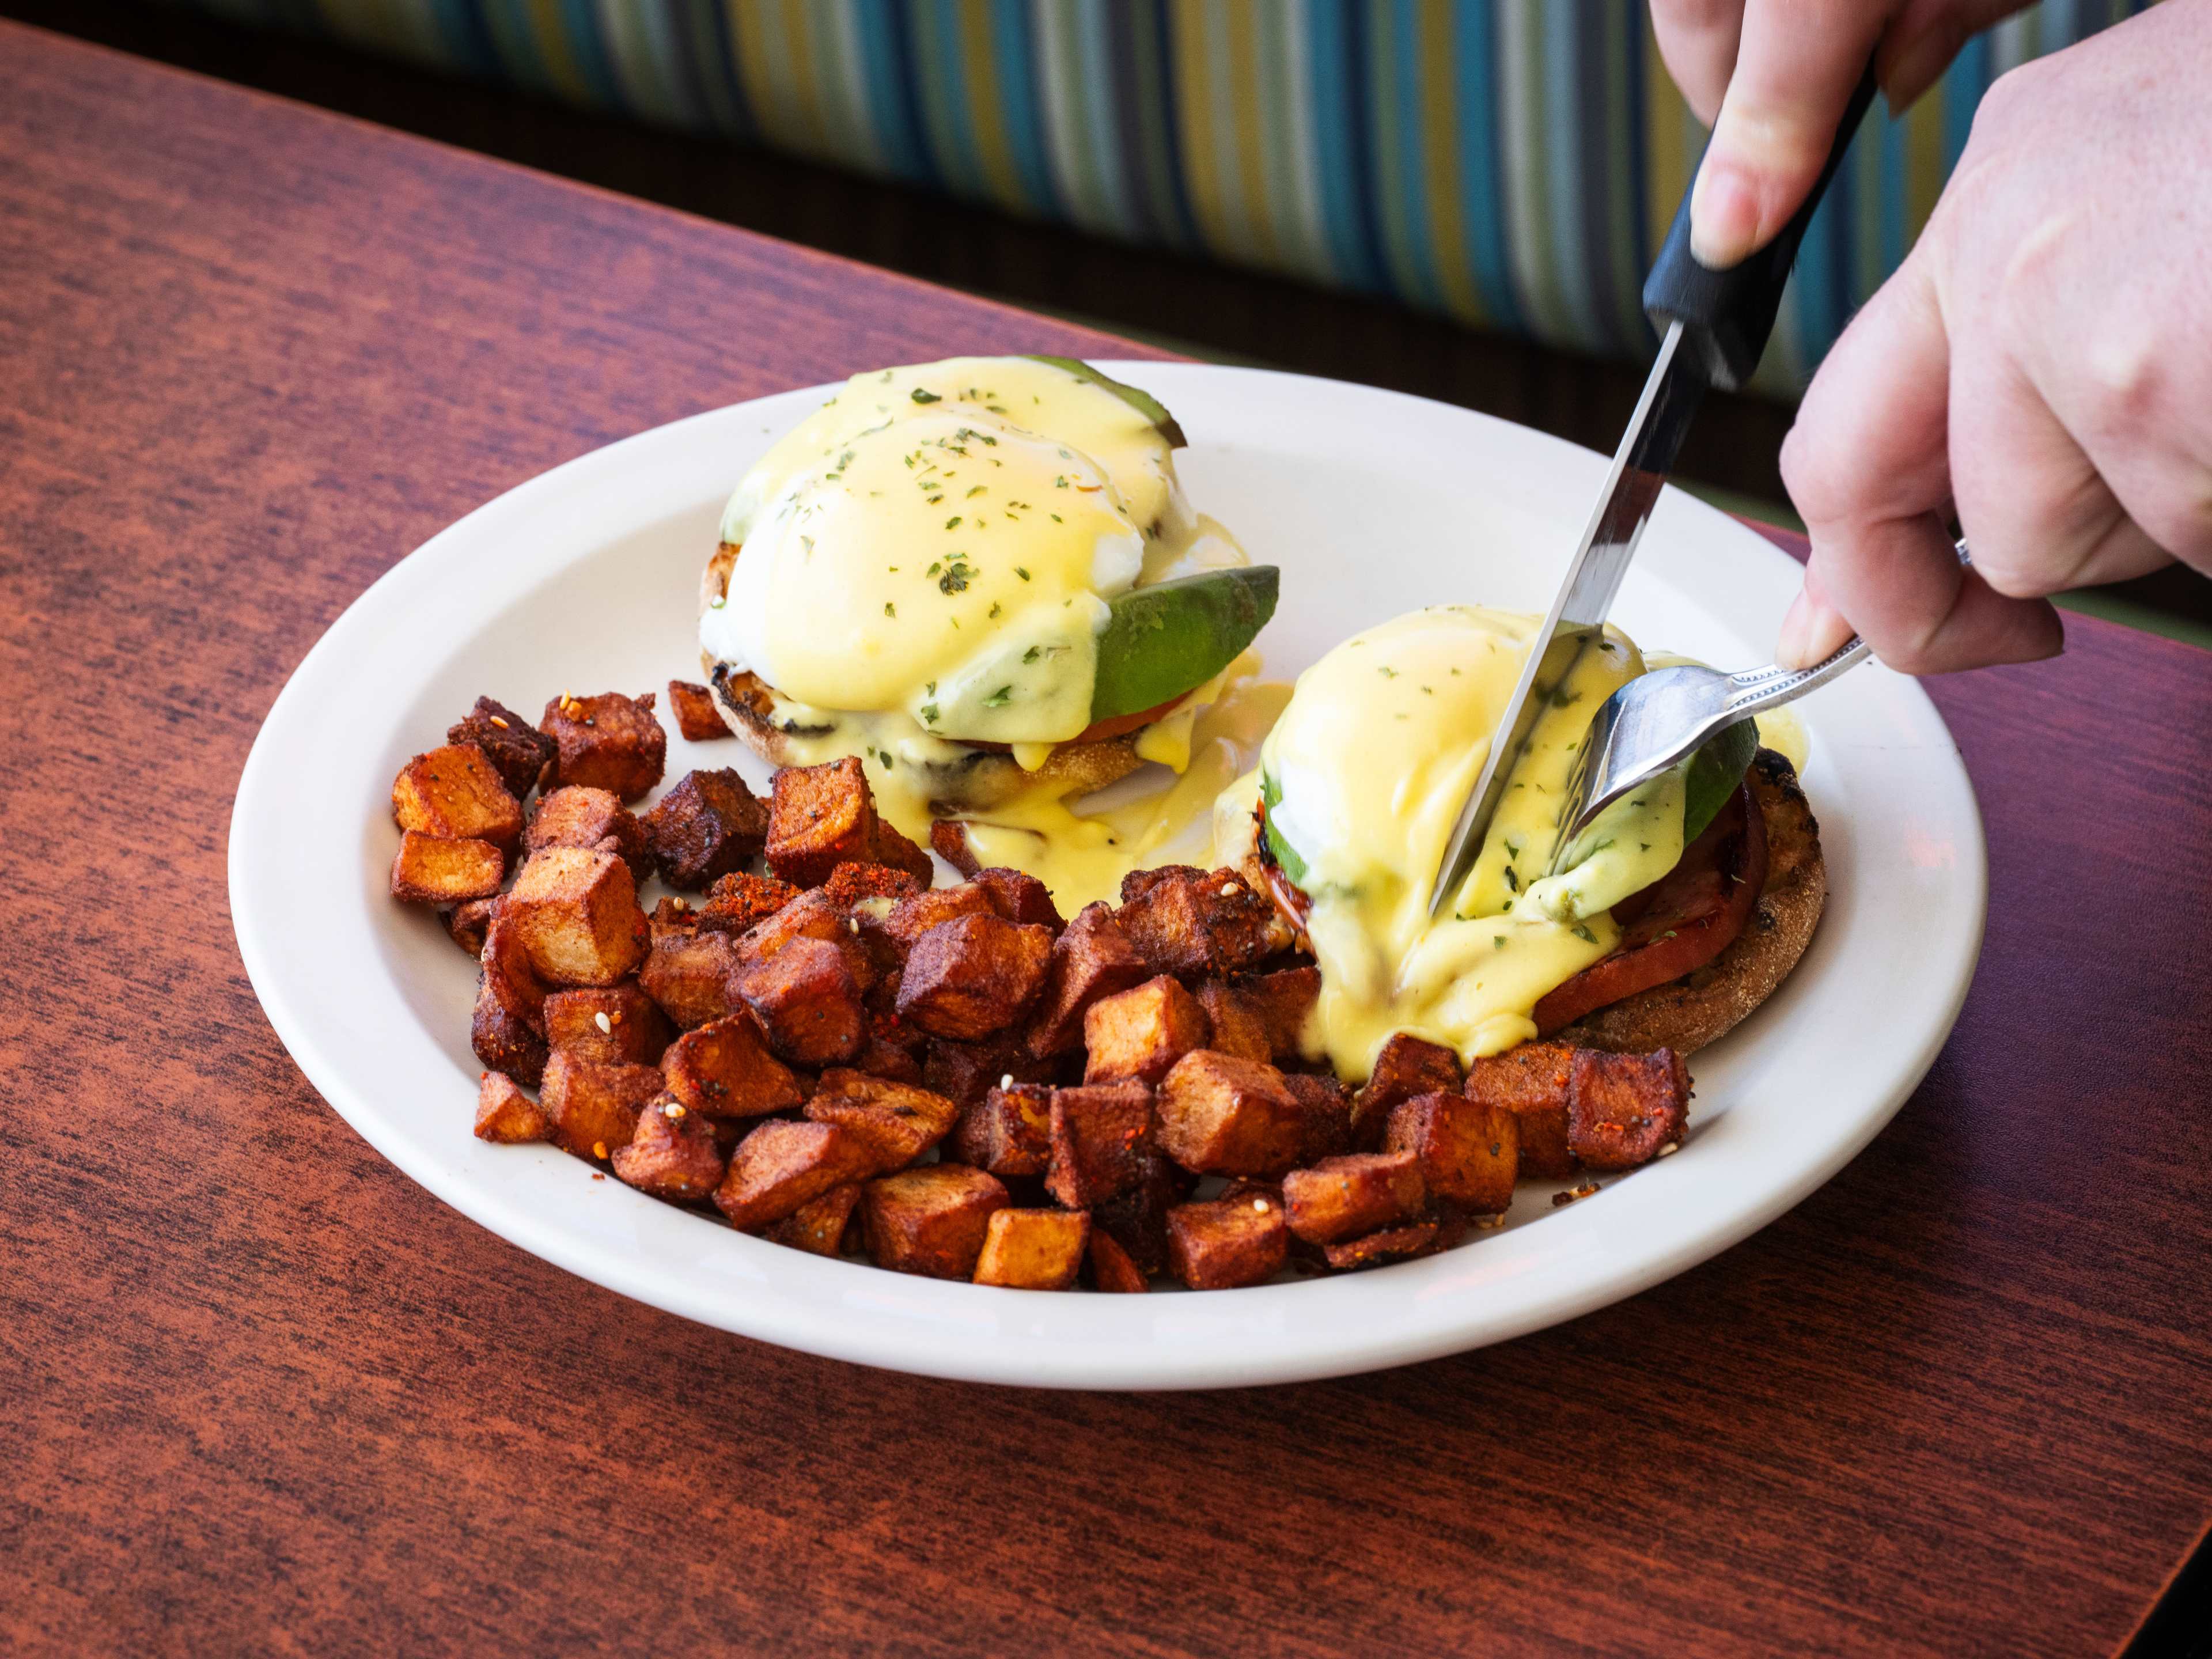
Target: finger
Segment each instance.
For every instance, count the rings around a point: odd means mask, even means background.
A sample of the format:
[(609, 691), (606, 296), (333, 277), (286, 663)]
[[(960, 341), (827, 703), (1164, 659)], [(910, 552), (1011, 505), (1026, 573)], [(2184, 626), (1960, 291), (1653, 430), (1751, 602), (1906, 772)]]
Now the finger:
[(1657, 46), (1670, 76), (1699, 121), (1710, 128), (1719, 112), (1736, 59), (1745, 6), (1744, 0), (1652, 0), (1651, 15)]
[(1952, 374), (1949, 453), (1956, 511), (1979, 574), (1997, 591), (2017, 597), (2034, 597), (2138, 575), (2169, 562), (2169, 556), (2136, 523), (2100, 471), (1994, 331), (1976, 329), (1956, 344)]
[[(1813, 619), (1778, 642), (1778, 650), (1807, 653), (1833, 634), (1821, 611), (1845, 620), (1890, 666), (1917, 673), (2050, 655), (2062, 642), (2056, 616), (2044, 603), (2003, 597), (1958, 566), (1946, 521), (1953, 487), (1948, 455), (1950, 343), (1925, 250), (1917, 251), (1863, 309), (1832, 349), (1807, 394), (1782, 455), (1783, 477), (1814, 540), (1805, 588)], [(1778, 656), (1785, 666), (1804, 666), (1813, 658)]]
[(1802, 203), (1826, 160), (1844, 112), (1895, 5), (1884, 0), (1748, 0), (1735, 63), (1692, 196), (1692, 251), (1709, 268), (1728, 269), (1771, 239)]
[(1892, 115), (1899, 115), (1934, 85), (1972, 34), (2027, 7), (2025, 0), (1909, 0), (1884, 35), (1875, 58), (1877, 78)]

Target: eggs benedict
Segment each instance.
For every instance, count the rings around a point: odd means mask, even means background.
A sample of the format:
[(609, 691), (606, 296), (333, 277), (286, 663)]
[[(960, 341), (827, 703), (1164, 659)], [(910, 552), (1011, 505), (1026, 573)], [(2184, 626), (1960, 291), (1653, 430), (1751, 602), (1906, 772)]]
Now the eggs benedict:
[(1788, 762), (1759, 746), (1748, 724), (1722, 733), (1680, 766), (1617, 802), (1555, 860), (1556, 822), (1577, 748), (1599, 702), (1646, 667), (1634, 642), (1613, 628), (1551, 694), (1474, 866), (1444, 913), (1429, 919), (1427, 891), (1539, 620), (1474, 606), (1440, 606), (1404, 616), (1348, 640), (1306, 672), (1261, 750), (1259, 769), (1225, 793), (1217, 808), (1217, 857), (1255, 859), (1279, 905), (1305, 936), (1321, 968), (1322, 990), (1306, 1034), (1344, 1077), (1364, 1077), (1385, 1039), (1401, 1031), (1453, 1048), (1465, 1061), (1553, 1033), (1590, 1047), (1694, 1049), (1741, 1018), (1795, 965), (1817, 920), (1825, 890), (1815, 828)]
[[(720, 712), (735, 732), (771, 763), (796, 766), (859, 757), (885, 817), (918, 841), (938, 822), (989, 811), (1031, 826), (1057, 824), (1049, 809), (1118, 780), (1150, 758), (1188, 763), (1193, 721), (1274, 610), (1276, 570), (1251, 565), (1229, 535), (1191, 509), (1172, 465), (1182, 431), (1157, 400), (1073, 359), (960, 358), (860, 374), (755, 465), (730, 500), (702, 585), (699, 643)], [(1040, 856), (1052, 836), (1024, 830)]]

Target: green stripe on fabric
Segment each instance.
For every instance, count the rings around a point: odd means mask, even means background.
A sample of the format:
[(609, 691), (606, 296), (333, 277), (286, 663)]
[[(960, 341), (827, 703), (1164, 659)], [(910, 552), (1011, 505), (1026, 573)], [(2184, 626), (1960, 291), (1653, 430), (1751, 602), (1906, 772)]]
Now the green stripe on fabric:
[(1559, 295), (1554, 252), (1545, 221), (1544, 203), (1548, 189), (1544, 163), (1542, 82), (1541, 0), (1498, 0), (1501, 74), (1499, 78), (1501, 131), (1504, 134), (1509, 240), (1521, 310), (1533, 334), (1540, 338), (1564, 339), (1571, 336), (1571, 323)]
[(1374, 94), (1370, 101), (1375, 125), (1384, 246), (1399, 293), (1433, 309), (1442, 309), (1444, 299), (1437, 275), (1425, 207), (1425, 157), (1421, 143), (1419, 69), (1420, 46), (1411, 0), (1395, 0), (1395, 3), (1371, 7), (1368, 33)]
[(1310, 103), (1314, 113), (1316, 183), (1321, 222), (1331, 264), (1340, 279), (1361, 290), (1384, 291), (1387, 287), (1372, 222), (1374, 197), (1369, 161), (1370, 130), (1364, 111), (1366, 86), (1361, 32), (1345, 0), (1306, 0), (1303, 15), (1310, 46), (1306, 64)]

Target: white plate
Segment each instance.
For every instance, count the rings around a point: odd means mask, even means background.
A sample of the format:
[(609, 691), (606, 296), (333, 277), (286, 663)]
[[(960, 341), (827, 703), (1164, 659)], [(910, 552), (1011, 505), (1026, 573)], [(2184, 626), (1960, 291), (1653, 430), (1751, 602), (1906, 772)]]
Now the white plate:
[[(528, 713), (560, 691), (641, 690), (697, 675), (693, 597), (726, 495), (756, 457), (829, 392), (814, 387), (696, 416), (589, 453), (496, 499), (422, 545), (356, 602), (303, 661), (265, 720), (240, 783), (230, 836), (230, 896), (242, 957), (273, 1026), (310, 1080), (356, 1129), (414, 1180), (501, 1237), (588, 1279), (684, 1316), (792, 1348), (921, 1373), (1036, 1386), (1159, 1389), (1274, 1382), (1395, 1365), (1513, 1337), (1623, 1298), (1719, 1252), (1795, 1205), (1861, 1149), (1917, 1085), (1950, 1029), (1970, 980), (1984, 922), (1986, 863), (1977, 805), (1952, 741), (1918, 687), (1875, 665), (1801, 704), (1813, 744), (1805, 783), (1822, 825), (1832, 897), (1808, 956), (1777, 996), (1731, 1037), (1697, 1056), (1693, 1132), (1683, 1151), (1562, 1210), (1524, 1191), (1506, 1228), (1440, 1256), (1358, 1274), (1223, 1292), (1121, 1297), (1020, 1292), (909, 1277), (777, 1247), (642, 1196), (550, 1147), (494, 1147), (471, 1134), (477, 1066), (467, 1037), (475, 972), (428, 913), (389, 901), (390, 779), (484, 692)], [(1540, 611), (1602, 478), (1601, 457), (1531, 430), (1415, 398), (1311, 379), (1190, 364), (1107, 365), (1161, 395), (1194, 439), (1178, 462), (1193, 500), (1284, 573), (1281, 610), (1261, 641), (1270, 673), (1289, 675), (1357, 629), (1427, 603), (1463, 599)], [(1797, 573), (1784, 555), (1717, 511), (1670, 491), (1622, 592), (1616, 617), (1638, 639), (1732, 665), (1765, 661)], [(734, 743), (692, 746), (671, 732), (670, 780), (702, 763), (766, 772)]]

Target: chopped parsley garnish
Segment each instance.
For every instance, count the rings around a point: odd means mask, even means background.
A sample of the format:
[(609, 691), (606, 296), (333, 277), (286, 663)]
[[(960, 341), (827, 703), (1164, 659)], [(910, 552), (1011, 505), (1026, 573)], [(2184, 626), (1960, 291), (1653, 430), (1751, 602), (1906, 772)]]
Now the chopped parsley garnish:
[(1019, 579), (1026, 582), (1031, 580), (1029, 571), (1024, 568), (1018, 566), (1015, 568), (1015, 573)]
[(911, 400), (917, 404), (927, 404), (935, 403), (942, 400), (939, 395), (918, 386), (910, 391)]
[(1022, 660), (1026, 664), (1033, 663), (1038, 660), (1042, 653), (1041, 647), (1033, 645), (1024, 652)]
[(955, 529), (962, 524), (963, 519), (961, 515), (956, 514), (946, 520), (944, 527), (948, 532)]
[(884, 615), (887, 617), (896, 618), (895, 605), (890, 602), (886, 602), (884, 606)]
[(1009, 684), (1000, 687), (985, 699), (984, 706), (988, 708), (1003, 708), (1011, 701), (1013, 688)]
[(925, 723), (935, 724), (939, 717), (939, 710), (934, 702), (922, 705), (920, 711)]

